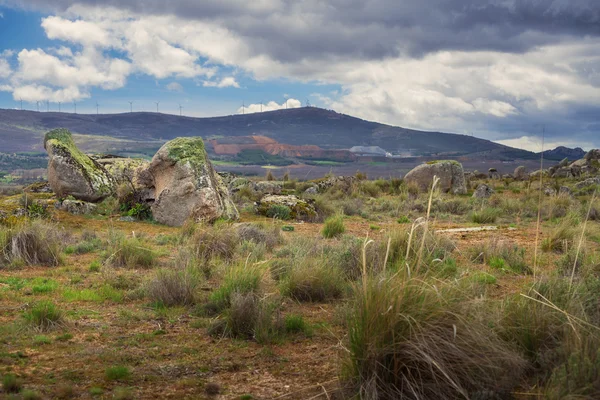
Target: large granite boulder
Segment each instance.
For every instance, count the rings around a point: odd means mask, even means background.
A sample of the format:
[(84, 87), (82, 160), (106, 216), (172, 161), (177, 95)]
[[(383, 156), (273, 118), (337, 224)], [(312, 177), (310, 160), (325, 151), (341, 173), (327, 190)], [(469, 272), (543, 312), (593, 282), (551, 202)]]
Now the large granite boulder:
[(56, 129), (46, 133), (44, 140), (44, 147), (48, 153), (49, 158), (48, 167), (48, 181), (53, 191), (60, 197), (66, 197), (70, 195), (77, 199), (89, 202), (98, 202), (113, 194), (115, 187), (115, 180), (103, 166), (79, 150), (73, 141), (71, 133), (66, 129)]
[(524, 181), (529, 179), (529, 174), (526, 167), (522, 166), (518, 166), (515, 170), (513, 175), (515, 180)]
[(423, 191), (429, 190), (432, 184), (434, 175), (441, 179), (437, 187), (443, 191), (455, 194), (466, 194), (467, 190), (463, 167), (459, 162), (452, 160), (445, 160), (443, 161), (434, 161), (423, 164), (416, 167), (405, 175), (404, 180), (407, 184), (415, 184)]
[(238, 212), (230, 198), (226, 187), (208, 159), (202, 139), (198, 137), (176, 138), (162, 146), (153, 158), (147, 169), (139, 173), (139, 184), (153, 189), (155, 201), (152, 205), (152, 212), (155, 220), (166, 225), (175, 226), (181, 226), (189, 219), (199, 222), (211, 222), (219, 218), (238, 219)]

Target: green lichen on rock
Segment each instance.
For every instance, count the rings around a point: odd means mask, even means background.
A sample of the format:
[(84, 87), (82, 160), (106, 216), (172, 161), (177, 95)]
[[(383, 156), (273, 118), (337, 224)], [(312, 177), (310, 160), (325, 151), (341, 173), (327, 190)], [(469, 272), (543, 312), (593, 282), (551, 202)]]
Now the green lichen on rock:
[(207, 156), (204, 143), (201, 137), (182, 137), (171, 140), (166, 144), (169, 158), (176, 162), (188, 162), (195, 171), (199, 172), (204, 168), (207, 158)]
[(51, 157), (60, 157), (61, 163), (68, 164), (74, 172), (79, 172), (94, 194), (93, 197), (101, 198), (108, 196), (113, 193), (115, 185), (114, 180), (104, 167), (79, 150), (74, 142), (70, 131), (64, 128), (60, 128), (47, 132), (44, 138), (44, 147), (48, 152)]
[(462, 168), (462, 166), (458, 161), (454, 160), (432, 160), (427, 162), (426, 163), (426, 164), (431, 165), (433, 165), (441, 163), (450, 163), (456, 165), (460, 165)]

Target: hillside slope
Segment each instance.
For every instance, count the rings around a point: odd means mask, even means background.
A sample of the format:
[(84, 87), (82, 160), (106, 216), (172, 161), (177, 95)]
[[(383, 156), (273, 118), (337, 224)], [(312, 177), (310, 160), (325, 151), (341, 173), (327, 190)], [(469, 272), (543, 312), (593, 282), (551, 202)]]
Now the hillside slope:
[(535, 157), (534, 153), (516, 149), (471, 136), (413, 130), (376, 123), (327, 110), (310, 107), (250, 114), (205, 118), (196, 118), (156, 113), (134, 113), (94, 115), (0, 109), (0, 140), (2, 144), (0, 152), (41, 151), (41, 138), (44, 132), (59, 127), (64, 127), (81, 136), (75, 138), (84, 150), (144, 152), (149, 153), (159, 147), (162, 142), (180, 136), (201, 136), (205, 138), (262, 135), (273, 139), (280, 143), (300, 146), (315, 145), (325, 149), (348, 149), (354, 146), (378, 146), (391, 153), (418, 156), (425, 155), (470, 156), (488, 159), (529, 159)]

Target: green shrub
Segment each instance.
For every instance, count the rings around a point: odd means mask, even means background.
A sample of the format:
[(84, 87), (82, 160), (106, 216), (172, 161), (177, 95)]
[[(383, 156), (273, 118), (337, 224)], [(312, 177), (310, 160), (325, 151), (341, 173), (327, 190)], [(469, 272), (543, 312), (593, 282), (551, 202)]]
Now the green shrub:
[(480, 224), (486, 224), (495, 223), (497, 219), (501, 214), (500, 210), (495, 208), (487, 207), (477, 211), (471, 212), (471, 218), (472, 222)]
[(283, 220), (287, 220), (291, 219), (291, 216), (292, 212), (290, 208), (288, 206), (276, 204), (274, 204), (270, 206), (266, 212), (266, 216), (270, 218), (275, 218)]
[(7, 374), (2, 377), (2, 387), (4, 392), (9, 393), (19, 393), (23, 387), (22, 382), (18, 377), (13, 374)]
[(337, 215), (327, 219), (322, 230), (323, 237), (328, 238), (333, 238), (339, 236), (345, 232), (344, 220), (342, 215)]
[(23, 315), (26, 324), (35, 330), (40, 331), (47, 331), (62, 325), (64, 321), (63, 313), (57, 308), (55, 304), (49, 301), (43, 301), (34, 305), (27, 311)]
[(96, 260), (91, 263), (88, 270), (90, 271), (88, 272), (99, 272), (101, 267), (101, 263), (100, 262)]
[(281, 227), (282, 231), (291, 232), (293, 232), (295, 229), (295, 227), (291, 225), (285, 225)]
[(252, 242), (255, 244), (263, 244), (267, 250), (271, 250), (276, 246), (284, 242), (279, 229), (276, 225), (258, 224), (256, 223), (252, 224), (248, 223), (246, 224), (240, 224), (237, 228), (237, 234), (240, 241), (247, 241)]
[(320, 302), (340, 298), (343, 294), (347, 284), (342, 270), (336, 266), (329, 265), (318, 259), (308, 259), (300, 265), (290, 269), (287, 275), (281, 284), (281, 293), (300, 301)]
[(291, 334), (302, 333), (307, 334), (310, 332), (310, 328), (301, 315), (291, 314), (285, 316), (284, 322), (285, 328), (286, 333)]
[(523, 273), (527, 274), (531, 273), (531, 269), (528, 265), (525, 259), (525, 249), (501, 240), (492, 240), (483, 242), (471, 247), (468, 251), (469, 256), (473, 262), (480, 263), (484, 263), (495, 269), (517, 273)]
[(262, 276), (262, 272), (258, 268), (246, 266), (242, 264), (234, 266), (230, 269), (225, 277), (223, 282), (219, 288), (212, 292), (209, 298), (209, 302), (207, 305), (208, 311), (219, 312), (230, 306), (233, 293), (243, 294), (252, 293), (256, 293), (259, 289)]
[(34, 201), (34, 202), (28, 205), (27, 208), (27, 215), (31, 218), (47, 218), (49, 217), (48, 206), (40, 203), (36, 201)]
[(131, 372), (129, 368), (125, 366), (114, 366), (106, 369), (105, 374), (106, 379), (112, 381), (125, 381), (131, 379)]
[(402, 224), (404, 224), (411, 223), (410, 219), (406, 216), (401, 216), (397, 219), (397, 223)]
[(106, 256), (106, 262), (115, 267), (142, 268), (149, 268), (155, 265), (157, 259), (157, 255), (154, 250), (146, 245), (139, 238), (126, 238), (122, 233), (109, 232), (109, 244)]
[(152, 212), (150, 207), (148, 204), (136, 203), (126, 212), (127, 216), (133, 217), (139, 220), (152, 220)]

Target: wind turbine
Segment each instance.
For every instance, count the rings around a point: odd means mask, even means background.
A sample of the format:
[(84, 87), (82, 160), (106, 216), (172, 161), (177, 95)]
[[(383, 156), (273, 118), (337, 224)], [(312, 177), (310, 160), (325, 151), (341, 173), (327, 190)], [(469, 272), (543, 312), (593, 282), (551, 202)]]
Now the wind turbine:
[(20, 100), (20, 109), (23, 110), (23, 101), (21, 97)]
[(61, 102), (58, 102), (58, 109), (60, 113), (61, 111)]
[(46, 103), (47, 108), (47, 112), (49, 112), (49, 100), (47, 100)]
[(96, 102), (97, 116), (99, 113), (99, 105), (97, 101)]
[(180, 117), (181, 115), (182, 117), (182, 108), (183, 108), (179, 102)]
[(155, 102), (156, 106), (156, 112), (159, 113), (159, 103), (161, 102)]
[(37, 111), (38, 113), (39, 111), (39, 101), (36, 101)]
[(129, 101), (130, 105), (130, 113), (132, 113), (132, 107), (133, 101)]
[(76, 101), (73, 101), (74, 107), (74, 113), (76, 114), (77, 113), (76, 106)]
[(245, 104), (243, 100), (242, 110), (242, 114), (245, 114)]

